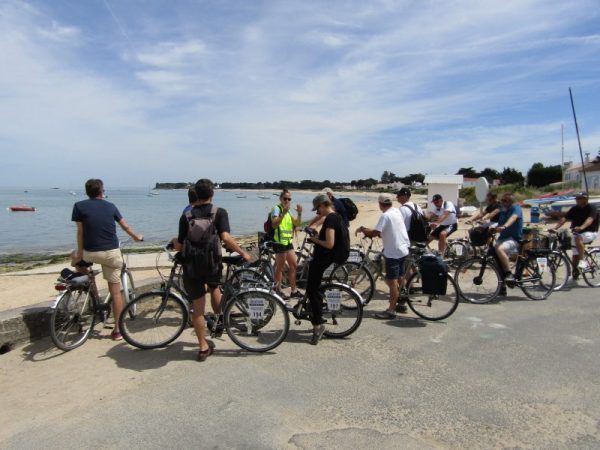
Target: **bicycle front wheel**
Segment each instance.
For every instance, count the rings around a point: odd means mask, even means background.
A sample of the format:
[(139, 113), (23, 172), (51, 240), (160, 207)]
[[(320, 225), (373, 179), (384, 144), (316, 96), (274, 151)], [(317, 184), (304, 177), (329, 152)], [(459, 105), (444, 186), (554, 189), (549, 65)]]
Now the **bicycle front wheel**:
[(224, 326), (228, 335), (233, 342), (244, 350), (252, 352), (266, 352), (278, 346), (286, 337), (289, 330), (289, 315), (283, 303), (265, 289), (249, 289), (236, 293), (233, 298), (228, 299), (223, 312), (224, 316)]
[(362, 321), (363, 311), (363, 306), (361, 297), (357, 292), (344, 284), (334, 283), (326, 283), (319, 286), (319, 291), (324, 300), (322, 317), (325, 321), (325, 336), (333, 338), (340, 338), (348, 336), (354, 332), (360, 325)]
[(502, 283), (500, 274), (495, 264), (483, 257), (477, 257), (465, 261), (457, 267), (454, 277), (460, 296), (472, 303), (481, 304), (487, 303), (496, 298), (499, 293)]
[(588, 251), (583, 260), (586, 262), (586, 267), (580, 270), (581, 273), (586, 283), (591, 287), (600, 287), (600, 249), (593, 249), (595, 250)]
[(89, 291), (77, 290), (75, 291), (65, 291), (57, 302), (51, 314), (50, 321), (50, 335), (53, 342), (56, 346), (62, 350), (67, 351), (74, 349), (82, 345), (88, 338), (94, 326), (95, 318), (91, 295)]
[(566, 286), (568, 282), (571, 277), (571, 264), (567, 257), (563, 253), (559, 251), (552, 251), (548, 257), (548, 264), (554, 269), (556, 281), (554, 289), (556, 291), (560, 290)]
[(347, 285), (354, 289), (362, 298), (364, 304), (368, 304), (371, 299), (372, 299), (375, 288), (375, 282), (372, 274), (365, 265), (355, 262), (347, 262), (338, 266), (333, 270), (329, 281), (342, 283)]
[(435, 321), (444, 319), (453, 314), (457, 307), (459, 302), (459, 294), (455, 282), (449, 274), (447, 276), (446, 292), (442, 294), (431, 294), (423, 292), (423, 286), (421, 274), (417, 272), (410, 277), (407, 283), (407, 301), (408, 305), (413, 312), (420, 317), (428, 320)]
[[(165, 346), (174, 341), (183, 331), (188, 321), (188, 311), (184, 302), (172, 294), (161, 291), (144, 293), (127, 305), (124, 309), (119, 322), (121, 332), (125, 341), (134, 346), (143, 349), (152, 349)], [(136, 311), (133, 317), (130, 313), (132, 309)]]
[(228, 281), (233, 286), (235, 290), (240, 289), (244, 287), (260, 285), (267, 287), (273, 283), (264, 275), (260, 272), (258, 268), (243, 268), (237, 270), (233, 273)]
[[(523, 262), (524, 266), (518, 284), (526, 296), (533, 300), (544, 300), (552, 293), (555, 286), (555, 274), (552, 266), (548, 262), (548, 258), (542, 258), (530, 257)], [(542, 259), (547, 260), (542, 264)]]

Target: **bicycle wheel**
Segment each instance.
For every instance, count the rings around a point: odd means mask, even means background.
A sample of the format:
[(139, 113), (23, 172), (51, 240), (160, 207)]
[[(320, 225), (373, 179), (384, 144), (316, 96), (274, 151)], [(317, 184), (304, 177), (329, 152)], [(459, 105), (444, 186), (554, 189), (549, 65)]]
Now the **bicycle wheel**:
[[(540, 257), (530, 256), (523, 262), (524, 266), (518, 284), (526, 296), (533, 300), (544, 300), (552, 293), (555, 285), (555, 274), (553, 268), (548, 262), (548, 257)], [(545, 260), (544, 264), (541, 260)]]
[[(122, 297), (124, 306), (134, 301), (135, 299), (135, 287), (133, 279), (131, 273), (128, 269), (125, 273), (126, 273), (126, 277), (123, 278), (121, 289)], [(132, 308), (128, 309), (128, 313), (132, 319), (135, 315), (136, 309), (134, 305)]]
[[(495, 264), (483, 257), (476, 257), (465, 261), (457, 267), (454, 277), (460, 296), (471, 303), (482, 304), (492, 301), (499, 293), (502, 283), (499, 271)], [(482, 273), (482, 266), (485, 262), (485, 267)]]
[(362, 298), (364, 304), (368, 304), (373, 296), (375, 288), (375, 281), (372, 274), (365, 265), (355, 262), (347, 262), (343, 264), (336, 266), (331, 275), (329, 281), (345, 284), (355, 289)]
[(462, 241), (451, 241), (446, 248), (444, 259), (451, 267), (456, 267), (469, 258), (472, 257), (472, 252), (470, 246), (466, 243)]
[(91, 295), (89, 291), (79, 290), (73, 291), (65, 291), (62, 296), (57, 302), (51, 314), (50, 323), (50, 335), (53, 342), (57, 347), (65, 351), (68, 351), (80, 346), (87, 340), (94, 326), (95, 318)]
[(407, 303), (411, 310), (418, 316), (428, 320), (435, 321), (444, 319), (453, 314), (457, 307), (459, 302), (459, 293), (455, 282), (449, 274), (447, 276), (447, 284), (445, 294), (429, 294), (423, 293), (423, 287), (421, 274), (417, 272), (410, 277), (407, 283)]
[(591, 287), (600, 287), (600, 249), (595, 249), (586, 252), (585, 259), (586, 265), (587, 267), (580, 269), (580, 271), (586, 283)]
[(252, 352), (266, 352), (278, 346), (286, 338), (289, 328), (289, 315), (283, 303), (278, 300), (274, 295), (270, 294), (268, 290), (257, 288), (240, 291), (227, 301), (223, 312), (224, 316), (224, 326), (231, 340), (242, 349)]
[(556, 280), (554, 290), (557, 291), (565, 287), (567, 284), (571, 276), (571, 264), (567, 257), (563, 253), (559, 251), (552, 251), (548, 257), (548, 264), (554, 269)]
[[(177, 338), (183, 331), (188, 321), (188, 311), (184, 302), (172, 294), (161, 291), (143, 293), (125, 307), (119, 321), (119, 327), (125, 341), (134, 346), (143, 349), (151, 349), (166, 346)], [(136, 314), (132, 318), (128, 311), (135, 307)]]
[(361, 297), (357, 292), (344, 284), (334, 283), (326, 283), (319, 286), (319, 291), (324, 298), (322, 315), (325, 320), (325, 336), (335, 338), (340, 338), (348, 336), (354, 332), (361, 324), (363, 313), (363, 306)]
[(246, 287), (260, 285), (267, 287), (269, 287), (273, 282), (268, 278), (260, 272), (258, 268), (243, 268), (235, 271), (233, 273), (228, 281), (233, 286), (235, 291), (242, 288), (242, 287)]

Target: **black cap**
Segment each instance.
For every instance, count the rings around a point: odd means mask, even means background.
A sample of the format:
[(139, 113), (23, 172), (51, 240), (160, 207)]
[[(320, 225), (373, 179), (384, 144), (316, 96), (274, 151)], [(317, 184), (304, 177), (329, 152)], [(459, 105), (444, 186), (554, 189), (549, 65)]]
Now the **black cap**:
[(409, 188), (404, 187), (402, 188), (396, 192), (396, 195), (399, 196), (401, 195), (410, 197), (411, 196), (411, 192)]
[(576, 198), (587, 198), (589, 197), (587, 192), (580, 192), (575, 195)]
[(443, 197), (439, 194), (435, 194), (434, 196), (433, 194), (432, 201), (434, 201), (441, 200), (442, 198)]

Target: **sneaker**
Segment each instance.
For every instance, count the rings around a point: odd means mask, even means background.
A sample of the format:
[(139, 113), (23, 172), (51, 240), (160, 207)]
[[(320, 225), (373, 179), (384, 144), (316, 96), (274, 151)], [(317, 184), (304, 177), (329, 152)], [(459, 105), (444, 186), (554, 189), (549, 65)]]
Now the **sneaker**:
[(506, 286), (511, 288), (515, 286), (516, 286), (516, 280), (513, 274), (511, 273), (510, 273), (505, 276), (504, 281), (506, 285)]
[(304, 295), (298, 290), (294, 290), (296, 291), (292, 291), (289, 297), (290, 298), (298, 298), (300, 299), (304, 297)]
[(507, 290), (505, 285), (501, 286), (500, 290), (498, 295), (502, 297), (506, 297), (507, 295)]
[(573, 280), (577, 281), (579, 278), (580, 273), (579, 270), (574, 270), (572, 274), (572, 280)]
[(386, 310), (383, 311), (379, 313), (375, 314), (375, 318), (376, 317), (380, 319), (387, 319), (389, 320), (394, 319), (396, 318), (396, 314), (394, 311), (390, 311), (386, 309)]
[(119, 341), (123, 339), (123, 338), (120, 332), (118, 331), (113, 330), (110, 336), (113, 341)]
[(325, 329), (325, 325), (323, 324), (322, 324), (317, 327), (317, 328), (313, 330), (313, 335), (311, 341), (311, 345), (317, 345), (318, 343), (321, 339), (324, 333)]
[(408, 312), (408, 309), (406, 305), (405, 304), (397, 303), (395, 310), (398, 313), (404, 314)]

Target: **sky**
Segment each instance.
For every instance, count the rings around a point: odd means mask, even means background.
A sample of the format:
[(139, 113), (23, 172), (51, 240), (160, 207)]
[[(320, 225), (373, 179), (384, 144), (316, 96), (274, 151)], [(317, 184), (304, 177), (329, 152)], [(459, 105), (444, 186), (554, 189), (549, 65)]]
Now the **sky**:
[(0, 9), (0, 187), (80, 186), (89, 178), (102, 178), (107, 186), (151, 187), (156, 182), (196, 181), (199, 177), (222, 181), (332, 180), (343, 181), (380, 176), (386, 170), (401, 176), (412, 173), (453, 174), (461, 167), (494, 168), (513, 167), (525, 172), (535, 161), (550, 165), (561, 163), (561, 124), (564, 128), (565, 160), (580, 158), (568, 90), (572, 88), (584, 152), (595, 156), (600, 146), (600, 0), (525, 0), (374, 0), (366, 1), (218, 0), (1, 0)]

